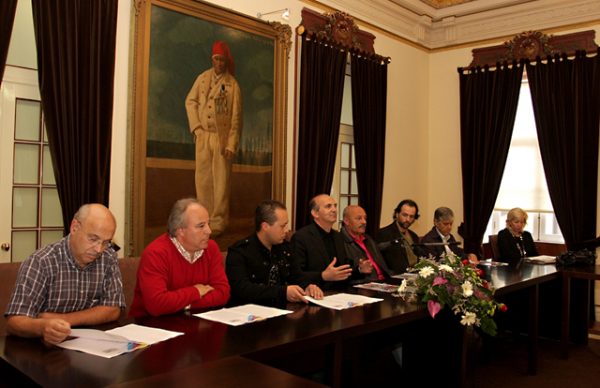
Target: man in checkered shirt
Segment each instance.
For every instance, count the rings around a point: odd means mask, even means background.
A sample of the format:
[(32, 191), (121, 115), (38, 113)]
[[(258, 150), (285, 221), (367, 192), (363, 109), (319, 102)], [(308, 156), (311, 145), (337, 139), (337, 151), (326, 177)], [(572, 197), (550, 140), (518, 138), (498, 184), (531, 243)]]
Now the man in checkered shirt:
[(32, 254), (20, 267), (14, 290), (5, 313), (8, 333), (25, 337), (42, 337), (47, 343), (56, 344), (61, 342), (70, 335), (72, 326), (95, 325), (116, 320), (125, 306), (121, 276), (115, 251), (111, 243), (116, 227), (116, 221), (110, 210), (100, 204), (88, 204), (82, 206), (75, 215), (70, 226), (70, 234), (59, 241), (42, 248)]

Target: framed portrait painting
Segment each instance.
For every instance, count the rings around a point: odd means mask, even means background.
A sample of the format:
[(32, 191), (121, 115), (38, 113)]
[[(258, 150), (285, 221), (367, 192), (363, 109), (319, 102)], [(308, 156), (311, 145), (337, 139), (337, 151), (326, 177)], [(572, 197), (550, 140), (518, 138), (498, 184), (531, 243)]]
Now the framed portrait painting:
[(259, 201), (272, 198), (285, 201), (285, 144), (287, 92), (287, 66), (291, 41), (291, 27), (278, 23), (269, 23), (209, 4), (190, 0), (147, 0), (136, 3), (134, 100), (131, 163), (129, 250), (128, 255), (139, 255), (147, 244), (166, 230), (167, 218), (173, 203), (180, 198), (195, 197), (208, 209), (212, 236), (222, 249), (253, 232), (254, 210)]

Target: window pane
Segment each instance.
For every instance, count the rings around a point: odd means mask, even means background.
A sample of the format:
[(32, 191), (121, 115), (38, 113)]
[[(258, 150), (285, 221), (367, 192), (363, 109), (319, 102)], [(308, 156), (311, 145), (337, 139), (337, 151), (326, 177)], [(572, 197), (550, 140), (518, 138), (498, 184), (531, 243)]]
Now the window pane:
[(349, 203), (348, 198), (347, 196), (341, 196), (340, 198), (340, 202), (338, 210), (339, 218), (339, 219), (343, 219), (342, 214), (343, 210), (347, 207)]
[(41, 227), (62, 227), (63, 225), (61, 205), (59, 200), (58, 193), (56, 188), (48, 188), (46, 189), (42, 189), (42, 195), (41, 212), (42, 218)]
[(352, 171), (351, 188), (351, 194), (356, 195), (358, 195), (357, 176), (356, 171)]
[(349, 191), (349, 186), (350, 172), (347, 170), (342, 170), (340, 173), (340, 194), (350, 194)]
[(13, 231), (12, 236), (12, 262), (21, 262), (28, 258), (36, 249), (37, 241), (37, 232), (33, 231)]
[(340, 122), (349, 125), (353, 125), (352, 108), (351, 77), (348, 75), (346, 75), (344, 81), (344, 87), (342, 104), (342, 108)]
[(40, 116), (41, 106), (39, 101), (34, 101), (17, 99), (16, 103), (15, 124), (15, 140), (21, 140), (40, 141)]
[(350, 150), (351, 156), (351, 168), (355, 169), (356, 168), (355, 155), (355, 148), (353, 144), (351, 146), (351, 152)]
[(14, 188), (13, 195), (13, 228), (20, 227), (37, 227), (38, 192), (37, 188)]
[(340, 166), (343, 168), (350, 168), (349, 161), (350, 163), (350, 145), (347, 143), (341, 143), (341, 155)]
[(13, 175), (15, 184), (38, 184), (39, 174), (38, 170), (39, 164), (39, 145), (19, 144), (15, 144), (14, 169)]
[(358, 196), (354, 196), (352, 197), (351, 198), (351, 204), (356, 205), (358, 205), (359, 200)]
[(45, 185), (56, 185), (52, 161), (50, 153), (49, 146), (43, 146), (43, 154), (42, 177), (42, 183)]
[(50, 230), (46, 231), (42, 231), (41, 234), (41, 243), (40, 248), (60, 240), (63, 236), (63, 232), (61, 231), (53, 231)]

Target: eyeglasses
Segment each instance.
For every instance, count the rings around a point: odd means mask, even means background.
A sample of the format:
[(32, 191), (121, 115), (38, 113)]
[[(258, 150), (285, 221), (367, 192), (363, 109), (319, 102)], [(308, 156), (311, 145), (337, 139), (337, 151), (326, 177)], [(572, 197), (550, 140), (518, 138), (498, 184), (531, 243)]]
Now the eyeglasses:
[(106, 250), (112, 246), (112, 241), (108, 240), (109, 241), (104, 241), (97, 236), (93, 235), (87, 235), (86, 237), (89, 244), (94, 247), (99, 246), (101, 246), (102, 250)]

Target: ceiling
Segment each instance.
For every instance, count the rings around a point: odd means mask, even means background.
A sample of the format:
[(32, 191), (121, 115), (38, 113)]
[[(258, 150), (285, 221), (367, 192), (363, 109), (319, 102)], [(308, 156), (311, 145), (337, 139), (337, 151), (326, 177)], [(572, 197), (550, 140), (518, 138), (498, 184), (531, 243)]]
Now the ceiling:
[(541, 31), (563, 27), (583, 25), (592, 22), (600, 22), (600, 0), (594, 0), (316, 0), (324, 5), (347, 12), (355, 18), (429, 49), (449, 47), (479, 41), (497, 39), (515, 35), (523, 31), (536, 30)]

